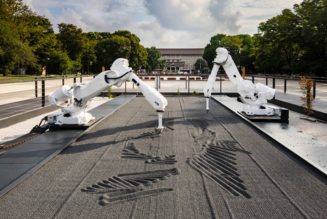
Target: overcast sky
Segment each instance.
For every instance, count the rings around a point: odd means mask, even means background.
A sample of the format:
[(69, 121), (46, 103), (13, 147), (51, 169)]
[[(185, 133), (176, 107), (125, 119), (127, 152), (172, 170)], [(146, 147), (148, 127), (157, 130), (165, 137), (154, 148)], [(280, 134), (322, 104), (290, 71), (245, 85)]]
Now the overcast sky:
[(233, 34), (238, 34), (242, 33), (253, 34), (257, 32), (257, 28), (259, 23), (281, 13), (281, 9), (290, 8), (296, 3), (302, 2), (302, 0), (25, 0), (23, 1), (39, 14), (47, 17), (52, 23), (56, 31), (57, 29), (57, 24), (62, 22), (74, 24), (79, 27), (85, 32), (91, 31), (108, 32), (113, 32), (117, 30), (129, 30), (134, 33), (141, 39), (141, 43), (146, 47), (155, 46), (159, 48), (189, 48), (204, 47), (209, 41), (212, 36), (218, 33)]

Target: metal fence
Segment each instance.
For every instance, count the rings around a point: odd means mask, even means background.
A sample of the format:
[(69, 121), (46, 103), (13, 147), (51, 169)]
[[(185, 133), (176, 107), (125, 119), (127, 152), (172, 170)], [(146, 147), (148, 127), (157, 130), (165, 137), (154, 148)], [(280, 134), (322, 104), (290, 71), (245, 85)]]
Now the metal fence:
[[(148, 84), (163, 93), (184, 93), (188, 94), (195, 93), (201, 93), (207, 81), (207, 76), (191, 75), (140, 75), (139, 77)], [(279, 93), (291, 94), (296, 95), (302, 95), (302, 91), (299, 84), (300, 78), (288, 78), (265, 76), (256, 76), (252, 75), (245, 78), (246, 80), (250, 80), (254, 83), (261, 83), (271, 87), (275, 89)], [(237, 92), (235, 85), (233, 85), (226, 75), (222, 74), (218, 74), (215, 81), (213, 93), (233, 93)], [(311, 91), (314, 98), (318, 97), (323, 98), (327, 98), (327, 81), (321, 78), (318, 80), (313, 78), (313, 86)], [(121, 92), (137, 92), (137, 88), (133, 86), (132, 82), (127, 82), (124, 84), (124, 88), (116, 88), (112, 91)]]
[[(84, 76), (80, 76), (71, 78), (62, 77), (61, 79), (53, 79), (35, 78), (35, 82), (14, 83), (10, 85), (8, 84), (2, 84), (0, 91), (0, 104), (8, 103), (26, 99), (39, 98), (42, 106), (46, 106), (46, 95), (54, 91), (64, 84), (71, 85), (75, 83), (81, 83), (90, 81), (95, 76)], [(206, 83), (208, 75), (139, 75), (140, 78), (147, 84), (163, 93), (197, 94), (201, 94)], [(298, 78), (288, 78), (265, 76), (256, 76), (247, 76), (246, 79), (256, 83), (262, 83), (276, 89), (277, 93), (280, 93), (296, 95), (302, 95), (302, 91), (300, 87)], [(219, 74), (216, 78), (213, 93), (219, 94), (226, 93), (235, 93), (237, 92), (236, 88), (224, 74)], [(327, 80), (321, 78), (313, 80), (312, 94), (314, 98), (318, 98), (327, 100)], [(137, 87), (131, 82), (124, 82), (121, 87), (112, 87), (112, 92), (117, 93), (135, 93), (139, 92)]]

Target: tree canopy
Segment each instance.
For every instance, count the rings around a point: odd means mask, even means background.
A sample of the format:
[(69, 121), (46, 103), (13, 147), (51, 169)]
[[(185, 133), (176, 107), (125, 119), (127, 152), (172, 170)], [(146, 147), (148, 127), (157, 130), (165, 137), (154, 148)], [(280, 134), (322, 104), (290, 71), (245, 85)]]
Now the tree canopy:
[(221, 34), (217, 34), (211, 38), (210, 43), (205, 47), (203, 57), (207, 62), (211, 69), (213, 65), (213, 61), (216, 56), (216, 51), (217, 47), (225, 47), (230, 53), (234, 60), (236, 65), (238, 66), (242, 65), (247, 67), (247, 69), (253, 71), (254, 51), (253, 44), (253, 40), (251, 36), (242, 34), (243, 35), (238, 35), (232, 36)]
[(58, 26), (59, 33), (54, 33), (52, 25), (48, 19), (38, 15), (34, 12), (20, 0), (5, 0), (0, 2), (0, 73), (18, 73), (22, 70), (27, 73), (32, 74), (40, 74), (43, 67), (46, 67), (48, 73), (54, 74), (71, 73), (80, 71), (85, 72), (98, 72), (102, 70), (102, 66), (109, 68), (113, 61), (117, 58), (125, 58), (129, 59), (130, 65), (136, 70), (147, 66), (147, 50), (141, 45), (140, 40), (136, 35), (128, 31), (122, 30), (114, 33), (104, 32), (88, 32), (84, 33), (82, 29), (72, 24), (60, 23)]
[(207, 74), (208, 69), (208, 65), (206, 61), (207, 60), (205, 60), (201, 58), (197, 59), (194, 65), (196, 72), (203, 73), (201, 72), (206, 72)]
[(256, 56), (255, 65), (259, 71), (271, 73), (285, 73), (294, 74), (292, 73), (303, 74), (301, 73), (323, 76), (327, 76), (327, 67), (325, 63), (327, 59), (327, 0), (305, 0), (300, 4), (294, 5), (294, 11), (288, 9), (284, 9), (281, 14), (274, 17), (259, 25), (259, 33), (255, 36)]
[(147, 69), (149, 69), (151, 71), (155, 69), (162, 69), (164, 66), (164, 61), (160, 59), (161, 57), (160, 51), (155, 47), (150, 47), (152, 48), (147, 48)]
[(326, 63), (327, 57), (327, 0), (305, 0), (300, 4), (295, 4), (293, 10), (287, 9), (282, 10), (281, 14), (271, 18), (266, 21), (259, 24), (258, 29), (258, 33), (253, 36), (240, 34), (242, 35), (229, 36), (222, 34), (218, 34), (213, 36), (205, 48), (203, 57), (212, 68), (212, 61), (216, 55), (215, 50), (218, 46), (226, 47), (230, 52), (237, 66), (245, 66), (247, 70), (264, 73), (275, 74), (303, 74), (321, 76), (327, 76), (327, 67)]
[[(165, 67), (160, 57), (160, 53), (155, 47), (145, 48), (138, 37), (134, 34), (127, 30), (120, 30), (113, 33), (105, 32), (85, 32), (73, 24), (62, 23), (58, 25), (59, 32), (55, 33), (52, 25), (48, 19), (34, 12), (20, 0), (2, 0), (0, 4), (0, 74), (19, 73), (40, 74), (44, 66), (48, 73), (55, 74), (83, 72), (100, 72), (104, 66), (107, 70), (115, 59), (121, 57), (128, 59), (131, 67), (136, 70), (143, 68), (151, 70)], [(212, 62), (216, 55), (215, 49), (220, 46), (228, 49), (238, 67), (245, 66), (247, 71), (274, 74), (308, 74), (320, 76), (327, 76), (327, 0), (303, 0), (302, 4), (295, 4), (293, 9), (285, 9), (279, 14), (258, 25), (258, 33), (253, 35), (241, 34), (232, 36), (218, 33), (212, 36), (204, 51), (203, 58), (211, 69)], [(203, 65), (202, 61), (198, 61), (196, 69)]]

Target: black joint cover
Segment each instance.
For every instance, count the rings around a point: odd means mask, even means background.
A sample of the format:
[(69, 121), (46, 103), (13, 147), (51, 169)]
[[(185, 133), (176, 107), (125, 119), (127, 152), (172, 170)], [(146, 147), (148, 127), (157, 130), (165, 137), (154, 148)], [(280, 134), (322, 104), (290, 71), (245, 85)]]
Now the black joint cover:
[(283, 123), (287, 123), (288, 125), (289, 121), (289, 110), (284, 108), (281, 108), (281, 122)]

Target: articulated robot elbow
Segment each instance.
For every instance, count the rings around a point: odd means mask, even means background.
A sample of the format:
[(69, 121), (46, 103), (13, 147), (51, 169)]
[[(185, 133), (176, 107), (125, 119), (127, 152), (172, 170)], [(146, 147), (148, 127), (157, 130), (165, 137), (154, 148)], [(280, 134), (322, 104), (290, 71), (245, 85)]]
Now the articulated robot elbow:
[(164, 112), (165, 108), (168, 104), (168, 102), (166, 98), (159, 92), (155, 89), (149, 86), (142, 81), (138, 76), (131, 72), (129, 80), (133, 82), (139, 89), (141, 91), (145, 98), (154, 109), (159, 112)]
[(64, 85), (48, 96), (49, 101), (51, 105), (56, 105), (60, 107), (64, 107), (67, 103), (72, 98), (73, 94), (73, 92), (72, 87), (68, 86), (69, 85)]

